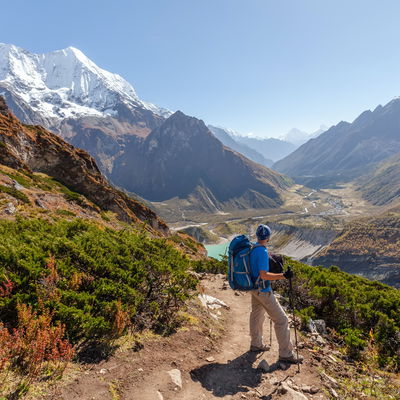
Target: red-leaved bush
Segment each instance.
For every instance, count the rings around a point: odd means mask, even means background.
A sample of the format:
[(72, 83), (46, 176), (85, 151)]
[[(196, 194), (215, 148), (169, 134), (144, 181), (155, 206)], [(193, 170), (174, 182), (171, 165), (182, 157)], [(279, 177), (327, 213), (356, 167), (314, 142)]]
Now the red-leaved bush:
[(10, 296), (13, 289), (13, 282), (8, 279), (5, 280), (5, 281), (0, 284), (0, 297), (6, 297)]
[(8, 367), (15, 371), (28, 376), (28, 380), (31, 381), (38, 377), (49, 363), (52, 363), (54, 373), (62, 373), (68, 361), (72, 359), (74, 355), (74, 347), (65, 339), (63, 339), (65, 330), (64, 326), (60, 324), (52, 325), (52, 317), (50, 313), (46, 311), (39, 315), (29, 306), (22, 304), (18, 306), (18, 326), (11, 332), (0, 322), (0, 371)]

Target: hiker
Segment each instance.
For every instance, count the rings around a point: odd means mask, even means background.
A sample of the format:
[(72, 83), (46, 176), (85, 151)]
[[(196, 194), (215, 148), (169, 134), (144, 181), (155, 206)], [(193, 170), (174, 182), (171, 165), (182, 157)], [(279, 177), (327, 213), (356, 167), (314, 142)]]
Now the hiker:
[(256, 231), (257, 243), (251, 253), (250, 259), (251, 275), (255, 282), (259, 277), (262, 283), (257, 290), (251, 290), (251, 303), (252, 307), (250, 317), (250, 321), (251, 351), (264, 351), (269, 350), (269, 346), (265, 345), (263, 341), (263, 325), (265, 318), (265, 311), (274, 323), (275, 332), (279, 346), (279, 360), (289, 363), (298, 363), (302, 361), (301, 355), (297, 358), (293, 351), (293, 346), (290, 339), (290, 331), (288, 318), (283, 309), (272, 292), (270, 281), (285, 279), (292, 279), (293, 273), (290, 269), (282, 273), (275, 273), (269, 272), (269, 258), (266, 246), (271, 235), (271, 229), (266, 225), (260, 224)]

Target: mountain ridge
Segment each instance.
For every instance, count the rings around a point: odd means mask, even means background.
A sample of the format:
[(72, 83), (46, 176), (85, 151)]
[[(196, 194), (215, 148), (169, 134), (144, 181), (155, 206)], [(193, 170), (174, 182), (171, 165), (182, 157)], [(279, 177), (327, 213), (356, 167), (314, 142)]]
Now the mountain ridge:
[[(247, 196), (252, 190), (264, 197), (264, 204), (270, 206), (276, 206), (282, 202), (280, 193), (289, 183), (283, 176), (249, 160), (240, 154), (224, 146), (212, 133), (201, 120), (187, 116), (178, 110), (158, 128), (153, 131), (146, 137), (126, 149), (125, 153), (117, 160), (110, 179), (118, 185), (151, 201), (160, 202), (176, 197), (183, 199), (194, 195), (201, 188), (205, 189), (203, 196), (214, 198), (219, 204), (229, 202), (238, 197)], [(142, 169), (147, 174), (141, 174)], [(208, 195), (204, 194), (209, 191)]]
[(137, 223), (144, 220), (154, 229), (162, 233), (168, 233), (168, 226), (153, 211), (139, 202), (129, 197), (124, 193), (111, 187), (101, 173), (92, 157), (83, 150), (75, 148), (58, 136), (49, 132), (40, 126), (22, 125), (18, 120), (9, 110), (3, 98), (0, 97), (0, 141), (1, 145), (0, 163), (15, 169), (46, 173), (73, 190), (84, 195), (104, 210), (114, 211), (122, 221)]
[(372, 111), (368, 110), (363, 112), (351, 123), (343, 121), (332, 127), (316, 138), (310, 140), (301, 146), (291, 154), (274, 164), (273, 168), (292, 177), (319, 176), (346, 177), (353, 178), (365, 174), (368, 169), (373, 169), (378, 163), (391, 156), (400, 152), (400, 140), (399, 136), (400, 124), (400, 99), (396, 98), (384, 106), (378, 106)]

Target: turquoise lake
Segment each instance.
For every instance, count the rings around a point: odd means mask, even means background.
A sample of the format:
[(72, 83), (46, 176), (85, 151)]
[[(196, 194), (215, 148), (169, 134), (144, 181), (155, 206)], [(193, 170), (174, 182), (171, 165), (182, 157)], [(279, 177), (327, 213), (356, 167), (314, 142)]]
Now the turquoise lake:
[(205, 245), (206, 251), (207, 249), (208, 256), (213, 257), (217, 259), (221, 259), (221, 256), (225, 255), (227, 252), (227, 248), (229, 244), (230, 243), (221, 243), (223, 244), (209, 245)]

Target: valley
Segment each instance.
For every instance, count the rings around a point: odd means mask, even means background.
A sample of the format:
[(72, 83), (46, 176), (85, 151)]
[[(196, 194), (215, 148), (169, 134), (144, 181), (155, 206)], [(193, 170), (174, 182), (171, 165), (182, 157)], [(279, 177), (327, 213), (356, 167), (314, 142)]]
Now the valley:
[[(392, 211), (397, 201), (385, 206), (374, 205), (365, 200), (355, 184), (345, 183), (330, 189), (311, 189), (298, 184), (293, 185), (284, 195), (284, 202), (280, 208), (270, 209), (233, 211), (227, 214), (191, 214), (189, 219), (168, 221), (173, 230), (185, 232), (204, 244), (210, 255), (218, 258), (222, 254), (226, 254), (229, 241), (237, 234), (247, 234), (253, 237), (256, 227), (261, 223), (269, 224), (273, 232), (270, 244), (270, 250), (307, 263), (311, 265), (339, 265), (349, 272), (399, 287), (399, 255), (394, 251), (395, 256), (382, 257), (383, 249), (396, 243), (399, 238), (399, 214)], [(380, 217), (376, 220), (372, 216), (386, 215), (388, 213), (392, 216), (392, 224), (388, 224), (387, 219), (382, 225), (380, 239), (365, 246), (365, 239), (354, 240), (354, 234), (361, 222), (364, 230), (377, 225)], [(385, 241), (385, 231), (396, 233)], [(361, 247), (359, 240), (363, 243)]]

